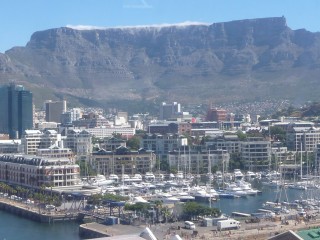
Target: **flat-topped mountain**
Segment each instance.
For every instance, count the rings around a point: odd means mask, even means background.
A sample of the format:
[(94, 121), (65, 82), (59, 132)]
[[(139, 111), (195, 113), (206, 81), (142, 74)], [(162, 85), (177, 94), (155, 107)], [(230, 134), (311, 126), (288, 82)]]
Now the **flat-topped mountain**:
[(12, 81), (23, 83), (33, 90), (37, 99), (45, 99), (54, 95), (102, 101), (153, 99), (170, 100), (185, 102), (214, 102), (278, 98), (309, 100), (317, 98), (320, 88), (319, 80), (320, 72), (320, 33), (313, 33), (303, 29), (293, 30), (288, 27), (284, 17), (243, 20), (210, 24), (186, 24), (167, 26), (157, 26), (114, 28), (83, 30), (65, 27), (35, 32), (25, 47), (15, 47), (0, 55), (0, 84)]

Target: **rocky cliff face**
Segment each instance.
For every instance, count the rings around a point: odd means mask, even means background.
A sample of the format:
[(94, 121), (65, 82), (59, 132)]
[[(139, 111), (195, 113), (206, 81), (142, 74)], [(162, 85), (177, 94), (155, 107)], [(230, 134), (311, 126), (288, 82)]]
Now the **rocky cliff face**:
[(47, 91), (78, 97), (98, 100), (123, 99), (152, 99), (156, 98), (181, 101), (220, 101), (261, 99), (273, 97), (280, 98), (295, 98), (298, 93), (301, 97), (306, 93), (309, 99), (317, 95), (320, 87), (319, 81), (320, 65), (320, 34), (301, 30), (291, 30), (286, 24), (285, 17), (234, 21), (204, 25), (176, 26), (165, 27), (113, 28), (102, 30), (79, 30), (68, 28), (51, 29), (34, 33), (26, 47), (15, 47), (0, 55), (0, 82), (18, 81), (39, 90), (45, 87)]

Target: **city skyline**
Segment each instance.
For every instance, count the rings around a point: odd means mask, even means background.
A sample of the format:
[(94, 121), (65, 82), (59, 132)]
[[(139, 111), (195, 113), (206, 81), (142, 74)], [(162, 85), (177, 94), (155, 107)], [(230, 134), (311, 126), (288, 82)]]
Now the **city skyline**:
[(85, 0), (80, 2), (75, 0), (64, 2), (60, 0), (56, 1), (38, 0), (27, 2), (20, 0), (7, 1), (2, 4), (3, 11), (2, 16), (7, 21), (1, 21), (0, 32), (2, 39), (0, 43), (0, 52), (3, 53), (11, 48), (15, 46), (25, 46), (34, 32), (54, 28), (69, 26), (87, 26), (110, 27), (125, 26), (148, 25), (155, 25), (197, 22), (210, 24), (218, 22), (225, 22), (235, 20), (269, 17), (286, 17), (288, 26), (293, 29), (297, 29), (304, 28), (310, 31), (315, 32), (320, 30), (320, 28), (317, 24), (317, 18), (320, 7), (320, 2), (315, 0), (305, 1), (298, 0), (294, 1), (285, 0), (281, 1), (272, 0), (268, 1), (261, 1), (245, 0), (241, 1), (229, 0), (225, 1), (217, 0), (203, 0), (199, 1), (189, 0), (185, 1), (153, 0), (91, 1)]

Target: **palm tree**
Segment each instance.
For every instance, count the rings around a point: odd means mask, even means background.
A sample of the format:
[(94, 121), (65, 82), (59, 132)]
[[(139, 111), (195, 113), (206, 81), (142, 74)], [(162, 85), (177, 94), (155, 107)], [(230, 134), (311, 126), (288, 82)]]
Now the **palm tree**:
[(160, 222), (160, 215), (162, 208), (162, 206), (163, 202), (159, 200), (157, 200), (154, 202), (156, 209), (156, 218), (157, 222)]
[(162, 211), (161, 211), (165, 219), (166, 224), (168, 220), (168, 219), (171, 215), (171, 213), (168, 207), (166, 206), (165, 205), (162, 209)]

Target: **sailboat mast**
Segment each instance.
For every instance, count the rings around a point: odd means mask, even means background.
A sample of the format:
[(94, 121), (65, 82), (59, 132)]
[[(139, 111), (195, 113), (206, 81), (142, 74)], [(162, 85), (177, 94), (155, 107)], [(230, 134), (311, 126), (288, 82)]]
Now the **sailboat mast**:
[(300, 177), (302, 181), (303, 175), (302, 171), (303, 167), (302, 169), (303, 160), (302, 162), (303, 157), (302, 150), (302, 137), (301, 135), (300, 148), (300, 152), (301, 156), (300, 154), (301, 159), (300, 160)]

